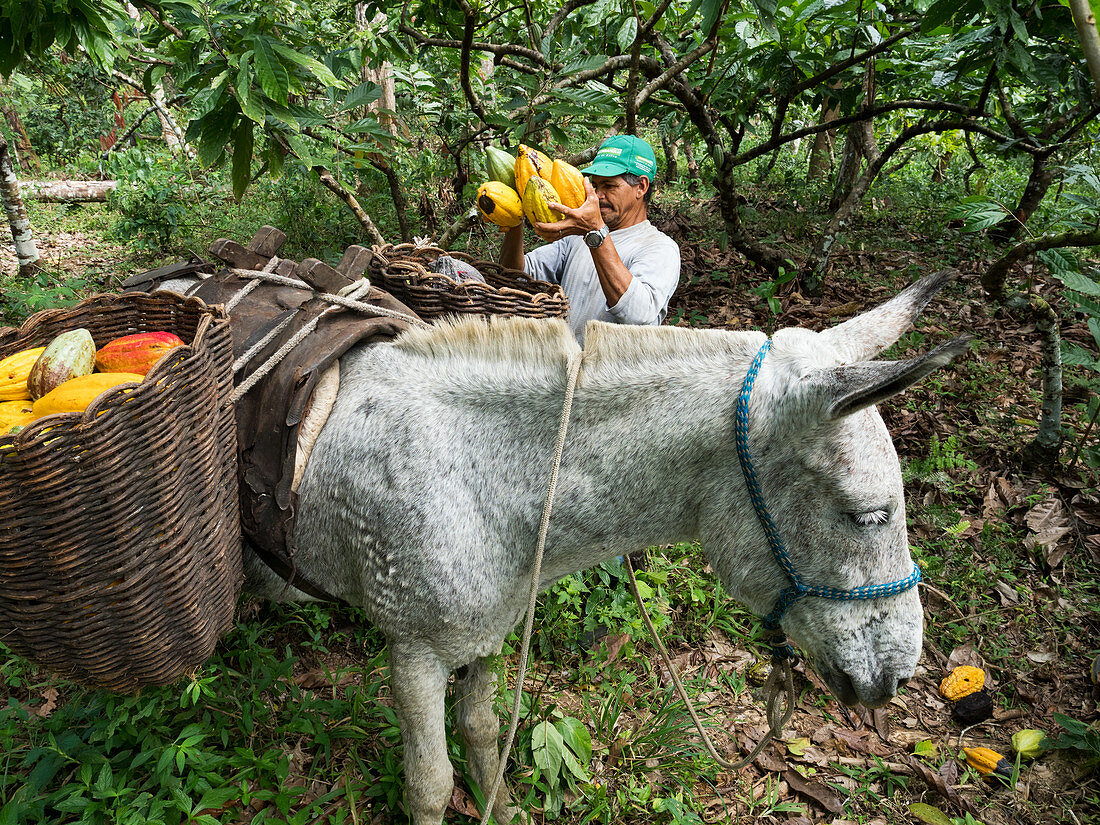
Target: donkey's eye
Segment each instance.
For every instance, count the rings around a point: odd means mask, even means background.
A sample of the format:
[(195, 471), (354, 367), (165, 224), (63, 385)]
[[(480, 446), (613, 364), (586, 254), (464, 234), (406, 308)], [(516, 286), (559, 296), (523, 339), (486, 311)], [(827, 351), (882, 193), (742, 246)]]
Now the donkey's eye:
[(863, 527), (883, 525), (889, 522), (889, 512), (884, 509), (877, 509), (868, 511), (848, 514), (852, 521), (859, 526)]

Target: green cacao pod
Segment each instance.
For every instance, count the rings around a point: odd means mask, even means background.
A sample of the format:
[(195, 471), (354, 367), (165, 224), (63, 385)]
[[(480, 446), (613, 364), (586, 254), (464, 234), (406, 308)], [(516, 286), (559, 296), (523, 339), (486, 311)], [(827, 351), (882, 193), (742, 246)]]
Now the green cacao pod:
[(1011, 741), (1013, 749), (1023, 760), (1031, 760), (1043, 754), (1045, 750), (1042, 743), (1046, 736), (1042, 731), (1035, 729), (1023, 729), (1013, 734)]
[(91, 374), (95, 366), (96, 347), (90, 332), (86, 329), (80, 328), (59, 335), (50, 341), (31, 369), (26, 382), (32, 399), (36, 400), (44, 396), (63, 383), (74, 378)]
[(485, 151), (487, 173), (490, 180), (499, 182), (511, 188), (515, 188), (515, 170), (516, 158), (507, 152), (494, 146), (488, 146)]
[(550, 208), (548, 204), (549, 201), (560, 202), (559, 195), (550, 183), (537, 175), (532, 175), (528, 181), (522, 199), (522, 205), (524, 214), (530, 223), (553, 223), (563, 219), (563, 214)]

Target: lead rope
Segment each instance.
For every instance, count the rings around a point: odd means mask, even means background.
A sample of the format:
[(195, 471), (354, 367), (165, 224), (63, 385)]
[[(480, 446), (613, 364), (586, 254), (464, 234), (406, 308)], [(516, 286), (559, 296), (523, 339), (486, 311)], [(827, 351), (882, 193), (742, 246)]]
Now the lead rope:
[(521, 710), (522, 688), (527, 666), (540, 579), (541, 566), (568, 426), (573, 398), (584, 351), (576, 351), (568, 361), (568, 372), (565, 396), (558, 435), (546, 497), (544, 502), (532, 573), (532, 581), (523, 636), (520, 651), (520, 659), (516, 676), (511, 720), (504, 748), (501, 752), (493, 785), (487, 797), (480, 825), (486, 825), (502, 783), (507, 760), (517, 732)]
[[(773, 650), (772, 668), (764, 686), (766, 705), (766, 717), (769, 728), (763, 737), (746, 757), (734, 763), (720, 756), (706, 731), (681, 681), (674, 665), (648, 614), (639, 591), (630, 557), (626, 555), (625, 562), (631, 587), (642, 617), (671, 677), (675, 687), (711, 757), (724, 768), (730, 770), (739, 770), (752, 763), (764, 748), (777, 737), (792, 717), (795, 705), (795, 697), (790, 657)], [(786, 697), (785, 707), (780, 708), (778, 698), (781, 693)]]

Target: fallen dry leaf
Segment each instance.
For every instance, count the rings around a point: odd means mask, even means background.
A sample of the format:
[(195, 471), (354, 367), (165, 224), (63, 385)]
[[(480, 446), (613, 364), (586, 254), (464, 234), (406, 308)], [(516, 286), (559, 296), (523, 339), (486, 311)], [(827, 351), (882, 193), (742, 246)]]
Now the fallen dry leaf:
[(1030, 531), (1023, 544), (1030, 549), (1042, 547), (1048, 567), (1057, 567), (1061, 562), (1067, 548), (1058, 548), (1059, 541), (1073, 530), (1069, 515), (1059, 498), (1050, 497), (1036, 505), (1026, 514), (1025, 521)]
[(784, 779), (792, 790), (804, 796), (808, 796), (819, 805), (831, 813), (838, 814), (843, 811), (843, 804), (839, 797), (824, 785), (818, 782), (804, 778), (795, 770), (788, 770), (783, 773)]
[(43, 718), (48, 718), (57, 707), (58, 690), (51, 687), (46, 689), (41, 693), (44, 700), (43, 704), (33, 710), (34, 715)]

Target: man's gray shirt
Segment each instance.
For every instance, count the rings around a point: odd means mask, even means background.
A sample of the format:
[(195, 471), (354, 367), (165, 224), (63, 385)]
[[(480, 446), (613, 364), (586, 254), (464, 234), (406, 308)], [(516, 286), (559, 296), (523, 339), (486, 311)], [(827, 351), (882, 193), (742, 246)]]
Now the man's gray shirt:
[(669, 300), (678, 284), (681, 262), (678, 244), (647, 221), (614, 231), (609, 234), (623, 263), (633, 276), (630, 286), (613, 308), (608, 306), (598, 278), (590, 249), (584, 244), (582, 236), (570, 236), (538, 248), (525, 255), (525, 271), (531, 278), (561, 284), (569, 302), (568, 324), (579, 342), (583, 343), (584, 327), (589, 320), (657, 326), (666, 317)]

